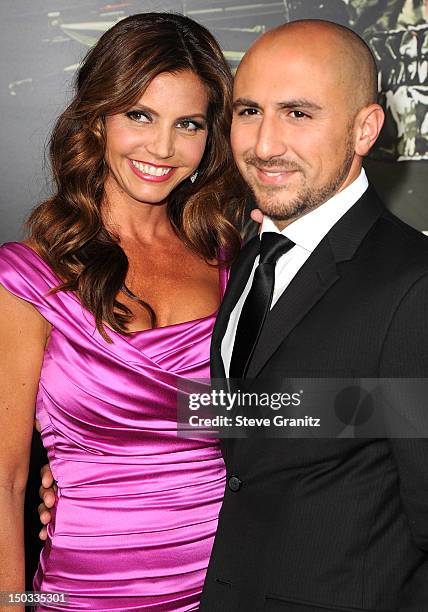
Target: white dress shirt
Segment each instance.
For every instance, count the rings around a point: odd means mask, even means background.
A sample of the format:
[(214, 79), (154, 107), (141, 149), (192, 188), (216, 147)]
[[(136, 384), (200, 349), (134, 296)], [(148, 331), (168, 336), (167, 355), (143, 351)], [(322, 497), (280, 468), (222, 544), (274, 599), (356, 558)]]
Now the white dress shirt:
[[(368, 181), (364, 169), (362, 169), (359, 177), (348, 186), (321, 205), (293, 222), (280, 231), (270, 217), (264, 216), (260, 232), (274, 232), (281, 233), (295, 243), (295, 246), (279, 258), (276, 264), (274, 289), (271, 307), (272, 308), (300, 269), (320, 242), (337, 222), (360, 198), (368, 187)], [(232, 352), (238, 323), (243, 305), (251, 287), (255, 270), (259, 262), (259, 256), (257, 256), (244, 290), (230, 315), (227, 329), (221, 344), (221, 353), (225, 369), (226, 376), (228, 376)]]

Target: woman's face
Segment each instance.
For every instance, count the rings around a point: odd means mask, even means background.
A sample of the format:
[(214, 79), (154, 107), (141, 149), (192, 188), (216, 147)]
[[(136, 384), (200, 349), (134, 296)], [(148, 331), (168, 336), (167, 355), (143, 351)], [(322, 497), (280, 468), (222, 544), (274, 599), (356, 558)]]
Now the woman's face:
[(106, 185), (107, 194), (118, 193), (133, 202), (156, 204), (162, 203), (176, 186), (195, 172), (202, 158), (207, 140), (207, 119), (208, 97), (206, 87), (192, 71), (183, 71), (175, 74), (163, 73), (153, 79), (137, 103), (127, 111), (106, 117), (106, 151), (105, 158), (110, 170)]

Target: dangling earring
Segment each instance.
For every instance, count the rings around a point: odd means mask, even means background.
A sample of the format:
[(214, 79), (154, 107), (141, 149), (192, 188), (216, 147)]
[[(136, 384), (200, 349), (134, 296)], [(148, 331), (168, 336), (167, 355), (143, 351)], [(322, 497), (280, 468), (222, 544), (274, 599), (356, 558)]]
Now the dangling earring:
[(196, 171), (190, 176), (190, 180), (193, 184), (195, 182), (198, 176), (198, 170), (194, 170)]

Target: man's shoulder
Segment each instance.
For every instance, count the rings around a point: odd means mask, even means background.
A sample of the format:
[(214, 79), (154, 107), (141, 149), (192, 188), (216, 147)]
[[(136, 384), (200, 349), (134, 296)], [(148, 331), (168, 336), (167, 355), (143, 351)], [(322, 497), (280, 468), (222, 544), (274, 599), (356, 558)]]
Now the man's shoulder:
[(428, 252), (428, 237), (418, 230), (406, 223), (387, 208), (372, 184), (369, 184), (369, 187), (361, 199), (361, 201), (365, 207), (362, 214), (367, 214), (370, 209), (375, 209), (374, 218), (377, 216), (376, 222), (373, 227), (373, 233), (380, 249), (390, 248), (395, 252), (400, 251), (403, 256), (407, 254), (413, 258), (417, 254), (424, 257)]
[(421, 277), (428, 276), (428, 237), (403, 221), (385, 207), (371, 184), (359, 201), (345, 214), (331, 231), (329, 238), (336, 260), (345, 264), (340, 273), (347, 274), (347, 262), (352, 262), (353, 269), (357, 267), (364, 276), (377, 282), (380, 290), (384, 288), (394, 288), (394, 292), (403, 292)]
[(390, 230), (395, 232), (406, 240), (414, 241), (419, 244), (423, 248), (428, 248), (428, 237), (421, 231), (411, 226), (385, 207), (380, 219), (390, 228)]
[(398, 296), (406, 294), (413, 285), (421, 282), (428, 287), (428, 237), (418, 230), (409, 225), (385, 208), (381, 213), (363, 242), (357, 255), (357, 259), (363, 263), (363, 268), (372, 278), (376, 278), (379, 291), (387, 290)]
[(394, 252), (396, 258), (399, 256), (411, 262), (415, 262), (419, 261), (428, 265), (428, 237), (422, 232), (409, 225), (387, 209), (385, 209), (380, 216), (375, 228), (375, 236), (379, 249), (388, 249)]

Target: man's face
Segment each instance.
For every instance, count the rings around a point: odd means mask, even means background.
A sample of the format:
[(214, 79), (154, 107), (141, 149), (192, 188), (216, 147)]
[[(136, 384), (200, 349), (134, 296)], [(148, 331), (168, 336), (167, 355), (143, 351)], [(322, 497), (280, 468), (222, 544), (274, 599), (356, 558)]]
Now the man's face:
[(254, 49), (244, 61), (237, 73), (234, 91), (234, 110), (231, 135), (234, 154), (239, 170), (251, 188), (261, 211), (274, 219), (283, 221), (297, 218), (321, 204), (353, 181), (359, 175), (360, 165), (354, 154), (353, 116), (348, 98), (346, 83), (338, 62), (327, 48), (321, 52), (319, 45), (298, 42), (292, 34), (287, 41), (285, 34), (280, 40), (270, 39)]

